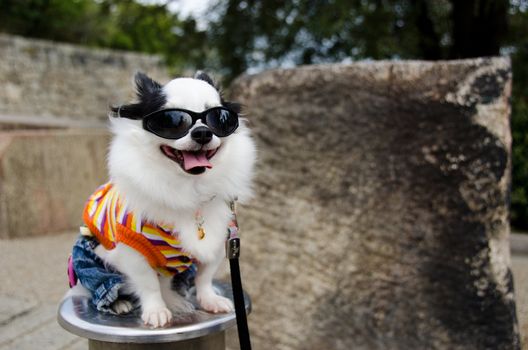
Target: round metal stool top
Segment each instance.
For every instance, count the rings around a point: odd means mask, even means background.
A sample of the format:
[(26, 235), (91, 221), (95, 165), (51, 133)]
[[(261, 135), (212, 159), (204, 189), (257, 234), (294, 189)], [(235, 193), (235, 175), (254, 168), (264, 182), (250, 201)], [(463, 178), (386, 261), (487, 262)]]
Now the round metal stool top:
[[(236, 317), (234, 312), (230, 313), (214, 314), (198, 310), (192, 313), (176, 314), (168, 327), (152, 329), (142, 323), (139, 309), (124, 315), (114, 315), (100, 312), (94, 307), (89, 298), (80, 296), (65, 298), (58, 309), (58, 323), (65, 329), (74, 334), (85, 338), (102, 341), (118, 343), (163, 343), (195, 338), (222, 331), (236, 324)], [(226, 283), (215, 282), (214, 287), (217, 293), (233, 300), (231, 286)], [(245, 304), (247, 313), (251, 312), (251, 302), (249, 296), (244, 292)], [(193, 292), (192, 302), (197, 304)]]

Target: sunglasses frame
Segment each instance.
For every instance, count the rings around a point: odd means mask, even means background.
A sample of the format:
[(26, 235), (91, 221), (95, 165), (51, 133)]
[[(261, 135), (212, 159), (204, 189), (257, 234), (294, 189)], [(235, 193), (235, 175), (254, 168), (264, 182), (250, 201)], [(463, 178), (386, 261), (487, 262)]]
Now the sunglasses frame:
[[(180, 108), (170, 108), (158, 110), (150, 113), (144, 116), (142, 121), (143, 129), (165, 139), (179, 139), (187, 135), (188, 133), (196, 123), (199, 119), (204, 125), (208, 126), (211, 131), (218, 137), (226, 137), (234, 133), (239, 126), (239, 115), (232, 110), (223, 106), (216, 106), (208, 109), (202, 112), (196, 112)], [(181, 136), (175, 137), (168, 137), (160, 135), (153, 130), (148, 127), (148, 121), (154, 117), (161, 112), (166, 112), (168, 111), (175, 111), (187, 113), (192, 118), (192, 122), (187, 130)], [(206, 117), (208, 113), (215, 110), (224, 110), (230, 112), (236, 116), (236, 125), (233, 130), (233, 131), (226, 135), (221, 136), (216, 134), (212, 128), (207, 124)]]

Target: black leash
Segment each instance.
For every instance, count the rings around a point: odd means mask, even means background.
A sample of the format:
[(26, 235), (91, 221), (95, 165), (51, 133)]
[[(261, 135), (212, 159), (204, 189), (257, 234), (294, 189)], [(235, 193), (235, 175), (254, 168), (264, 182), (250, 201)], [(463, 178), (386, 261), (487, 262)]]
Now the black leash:
[(238, 235), (239, 228), (236, 217), (235, 201), (231, 201), (230, 205), (233, 216), (233, 220), (228, 229), (228, 238), (226, 244), (226, 254), (230, 264), (230, 270), (235, 309), (239, 340), (241, 350), (251, 350), (251, 345), (244, 298), (241, 277), (239, 264), (240, 248), (240, 239)]

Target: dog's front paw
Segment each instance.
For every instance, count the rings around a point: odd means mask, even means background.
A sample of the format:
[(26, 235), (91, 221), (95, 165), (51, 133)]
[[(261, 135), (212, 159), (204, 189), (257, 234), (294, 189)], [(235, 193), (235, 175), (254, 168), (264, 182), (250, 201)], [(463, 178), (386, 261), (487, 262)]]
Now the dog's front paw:
[(198, 301), (202, 309), (209, 312), (216, 313), (225, 313), (232, 312), (234, 309), (233, 303), (230, 299), (217, 295), (214, 293), (209, 293), (211, 294), (203, 295), (198, 297)]
[(170, 310), (164, 306), (160, 307), (144, 309), (141, 317), (145, 324), (150, 326), (154, 328), (162, 327), (168, 324), (172, 318), (172, 314)]
[(116, 300), (110, 307), (117, 315), (122, 314), (129, 313), (133, 308), (133, 306), (131, 302), (127, 300)]

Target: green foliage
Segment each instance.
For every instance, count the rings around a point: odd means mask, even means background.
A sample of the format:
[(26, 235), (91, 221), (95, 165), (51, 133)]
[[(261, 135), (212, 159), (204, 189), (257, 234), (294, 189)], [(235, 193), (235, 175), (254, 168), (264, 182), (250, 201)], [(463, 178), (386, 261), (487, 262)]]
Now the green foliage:
[[(420, 0), (307, 0), (285, 1), (263, 0), (217, 0), (215, 11), (221, 13), (212, 24), (209, 33), (219, 52), (220, 65), (230, 80), (250, 67), (261, 67), (347, 61), (359, 59), (381, 59), (404, 58), (433, 60), (497, 55), (506, 37), (509, 4), (508, 0), (438, 0), (434, 1)], [(518, 8), (522, 5), (511, 5)]]
[(43, 38), (61, 41), (83, 43), (89, 43), (97, 33), (92, 30), (97, 24), (98, 5), (92, 0), (74, 0), (70, 1), (56, 0), (0, 0), (0, 31), (4, 31), (31, 37)]
[(528, 5), (525, 1), (525, 11), (520, 11), (519, 8), (512, 8), (510, 18), (510, 29), (509, 36), (507, 40), (513, 51), (512, 56), (513, 75), (512, 114), (512, 121), (511, 119), (513, 144), (512, 153), (512, 161), (513, 165), (512, 174), (511, 222), (514, 227), (528, 231), (528, 68), (527, 64), (528, 60), (528, 38), (527, 34), (528, 22)]
[(513, 147), (512, 151), (513, 169), (512, 176), (511, 221), (514, 227), (525, 230), (528, 229), (528, 163), (527, 159), (528, 151), (528, 119), (528, 104), (525, 99), (520, 98), (516, 96), (512, 100), (512, 125)]

